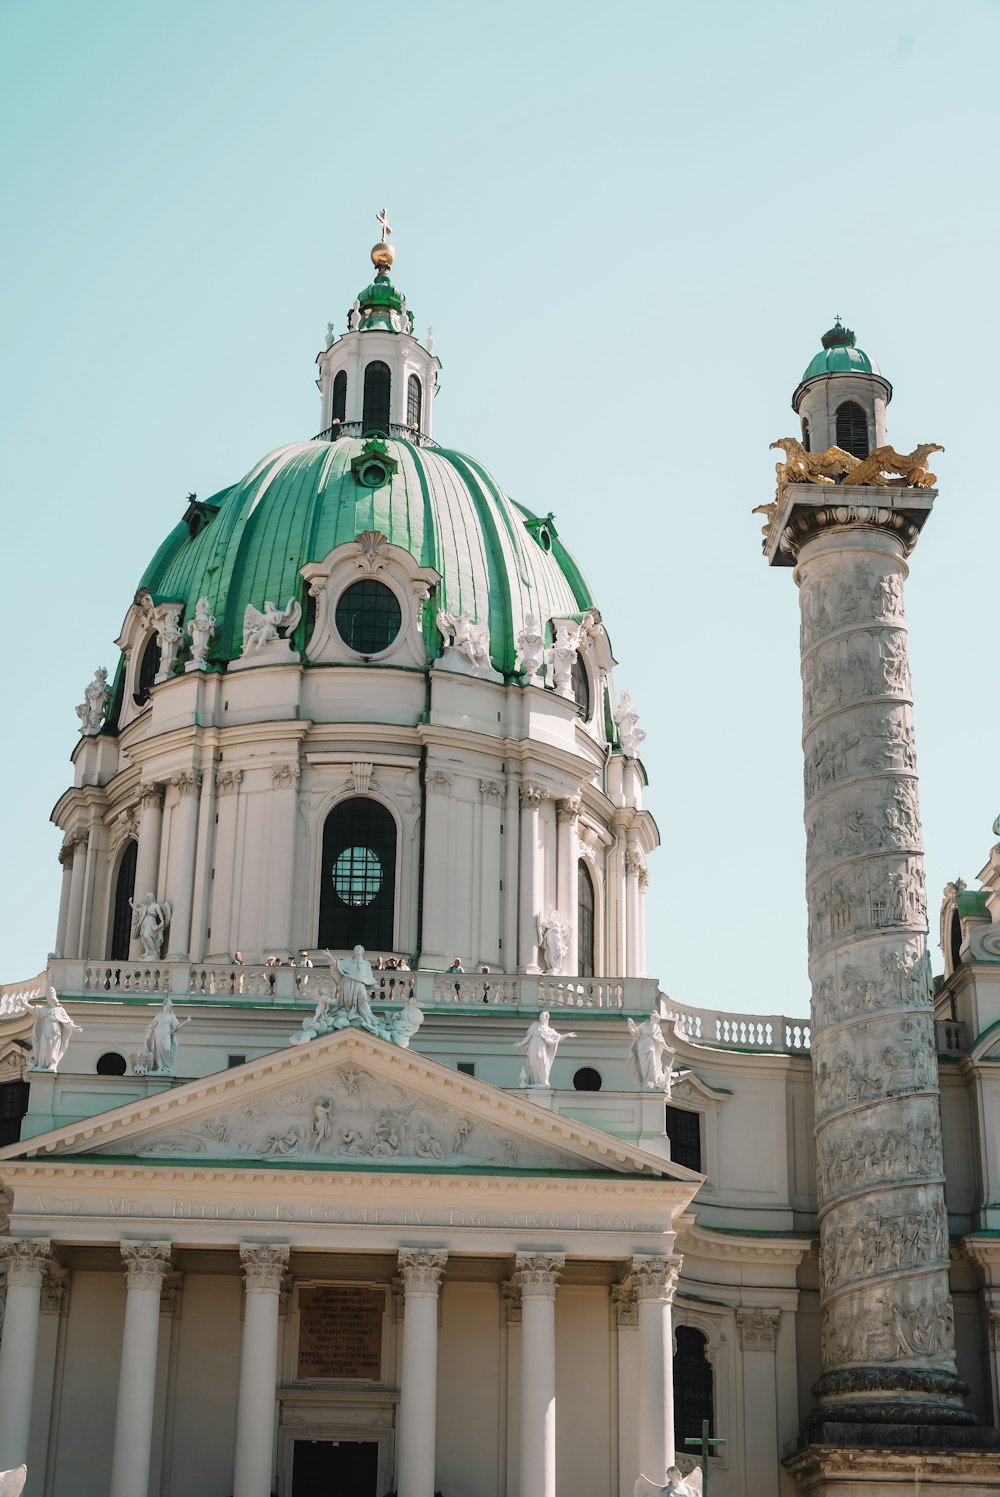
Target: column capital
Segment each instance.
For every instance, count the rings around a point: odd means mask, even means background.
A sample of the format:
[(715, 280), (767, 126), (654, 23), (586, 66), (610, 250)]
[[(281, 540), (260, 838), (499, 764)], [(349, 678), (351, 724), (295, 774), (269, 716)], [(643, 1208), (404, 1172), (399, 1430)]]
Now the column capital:
[(275, 786), (293, 788), (298, 786), (301, 774), (301, 766), (297, 763), (281, 763), (272, 766), (272, 781)]
[(773, 1352), (776, 1348), (778, 1330), (782, 1311), (778, 1308), (746, 1307), (736, 1309), (736, 1322), (741, 1347), (745, 1350)]
[(625, 851), (624, 864), (626, 876), (640, 878), (646, 868), (645, 860), (641, 851), (635, 847), (630, 847)]
[(139, 1289), (160, 1291), (164, 1276), (170, 1265), (172, 1246), (170, 1242), (133, 1240), (120, 1242), (120, 1251), (126, 1271), (127, 1290)]
[(202, 780), (202, 772), (199, 768), (190, 770), (178, 772), (170, 776), (170, 784), (178, 791), (180, 796), (197, 795), (200, 791)]
[(525, 782), (520, 788), (520, 803), (521, 809), (536, 809), (545, 801), (549, 799), (549, 789)]
[(664, 1301), (670, 1304), (673, 1300), (682, 1262), (680, 1257), (665, 1255), (633, 1256), (631, 1263), (631, 1279), (638, 1301)]
[(612, 1286), (611, 1294), (616, 1316), (616, 1322), (619, 1327), (638, 1326), (638, 1301), (635, 1288), (630, 1282)]
[(7, 1238), (0, 1240), (0, 1254), (6, 1261), (8, 1286), (41, 1287), (45, 1270), (51, 1251), (51, 1241), (47, 1239)]
[(252, 1243), (240, 1245), (240, 1259), (243, 1267), (246, 1293), (272, 1293), (276, 1295), (280, 1292), (283, 1276), (287, 1268), (290, 1255), (290, 1247), (286, 1244), (270, 1244)]
[(154, 781), (140, 783), (139, 792), (139, 798), (143, 806), (162, 808), (165, 794), (165, 787), (162, 783)]
[(69, 1283), (69, 1271), (59, 1266), (51, 1256), (46, 1262), (42, 1281), (41, 1292), (40, 1311), (44, 1314), (57, 1315), (62, 1313), (66, 1300)]
[(523, 1299), (538, 1298), (554, 1299), (558, 1280), (565, 1266), (565, 1255), (554, 1253), (520, 1253), (515, 1254), (515, 1269), (512, 1278), (519, 1288)]
[(220, 796), (238, 790), (243, 777), (243, 769), (226, 769), (224, 770), (216, 770), (215, 777), (216, 790)]
[(480, 791), (484, 802), (500, 806), (504, 793), (502, 785), (494, 781), (480, 780)]
[(451, 772), (440, 769), (429, 770), (426, 776), (426, 789), (440, 793), (447, 793), (453, 784), (454, 776)]
[(575, 823), (579, 816), (582, 805), (582, 797), (579, 793), (572, 796), (562, 798), (556, 801), (556, 813), (557, 823)]
[(67, 839), (61, 846), (57, 855), (60, 866), (64, 868), (71, 868), (73, 863), (74, 855), (74, 844), (71, 839)]
[(403, 1282), (405, 1299), (416, 1296), (437, 1297), (441, 1278), (447, 1261), (447, 1252), (442, 1249), (400, 1249), (398, 1253), (398, 1270)]

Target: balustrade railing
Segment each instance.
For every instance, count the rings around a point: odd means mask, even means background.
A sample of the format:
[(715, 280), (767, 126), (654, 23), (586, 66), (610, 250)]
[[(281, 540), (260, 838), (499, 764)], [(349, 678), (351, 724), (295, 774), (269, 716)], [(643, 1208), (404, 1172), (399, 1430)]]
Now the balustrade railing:
[[(334, 442), (344, 437), (358, 438), (371, 433), (361, 422), (346, 422), (335, 422), (313, 437), (312, 440)], [(374, 435), (387, 436), (392, 439), (407, 441), (417, 446), (436, 447), (440, 446), (433, 439), (411, 427), (396, 423), (390, 423), (387, 432), (378, 432)]]
[[(524, 1015), (544, 1010), (643, 1017), (655, 1008), (662, 1018), (672, 1020), (677, 1034), (695, 1045), (745, 1051), (804, 1054), (810, 1049), (809, 1021), (778, 1015), (746, 1015), (679, 1004), (661, 992), (654, 978), (574, 978), (540, 974), (462, 973), (375, 969), (375, 1005), (398, 1003), (412, 995), (423, 1009), (436, 1012), (492, 1010)], [(52, 960), (48, 974), (0, 989), (0, 1017), (27, 1012), (30, 999), (43, 996), (50, 981), (61, 995), (110, 998), (158, 994), (201, 1002), (300, 1005), (313, 1001), (319, 987), (335, 985), (330, 967), (169, 961)], [(956, 1047), (949, 1033), (947, 1051)]]
[(50, 980), (46, 970), (35, 977), (18, 982), (0, 985), (0, 1018), (10, 1018), (21, 1017), (29, 1012), (34, 1002), (44, 998), (47, 993)]

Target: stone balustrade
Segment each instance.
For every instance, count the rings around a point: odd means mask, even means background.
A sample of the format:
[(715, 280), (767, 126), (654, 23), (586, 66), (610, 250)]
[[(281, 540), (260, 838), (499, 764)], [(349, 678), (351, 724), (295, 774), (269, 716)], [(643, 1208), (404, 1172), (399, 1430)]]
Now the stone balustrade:
[(29, 1012), (32, 1003), (45, 997), (51, 978), (46, 970), (34, 977), (19, 982), (0, 985), (0, 1019), (19, 1017)]
[(778, 1015), (748, 1015), (729, 1013), (713, 1009), (701, 1009), (678, 1003), (664, 995), (661, 1004), (661, 1016), (673, 1020), (676, 1033), (696, 1044), (729, 1049), (797, 1054), (809, 1052), (811, 1036), (810, 1024), (807, 1020)]

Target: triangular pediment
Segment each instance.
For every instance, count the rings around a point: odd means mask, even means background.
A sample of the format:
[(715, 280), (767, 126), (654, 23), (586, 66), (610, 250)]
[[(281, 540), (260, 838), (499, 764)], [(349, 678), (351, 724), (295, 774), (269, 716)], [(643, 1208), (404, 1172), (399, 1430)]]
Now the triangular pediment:
[(0, 1151), (0, 1160), (67, 1158), (80, 1155), (159, 1162), (296, 1165), (320, 1168), (431, 1168), (457, 1173), (563, 1171), (669, 1177), (698, 1186), (702, 1177), (634, 1146), (557, 1114), (519, 1094), (511, 1094), (357, 1029), (345, 1029), (314, 1041), (24, 1141)]

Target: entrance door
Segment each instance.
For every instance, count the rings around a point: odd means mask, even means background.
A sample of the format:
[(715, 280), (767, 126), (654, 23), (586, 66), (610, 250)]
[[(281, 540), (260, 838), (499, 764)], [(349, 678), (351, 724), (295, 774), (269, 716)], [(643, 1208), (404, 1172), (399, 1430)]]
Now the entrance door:
[(292, 1497), (381, 1497), (376, 1488), (378, 1464), (378, 1444), (374, 1442), (295, 1440), (293, 1462)]

